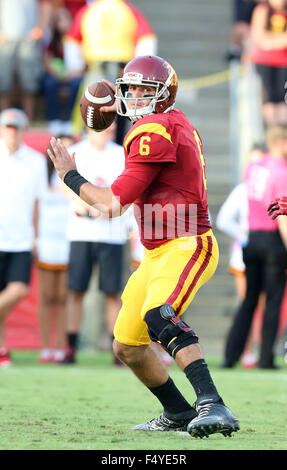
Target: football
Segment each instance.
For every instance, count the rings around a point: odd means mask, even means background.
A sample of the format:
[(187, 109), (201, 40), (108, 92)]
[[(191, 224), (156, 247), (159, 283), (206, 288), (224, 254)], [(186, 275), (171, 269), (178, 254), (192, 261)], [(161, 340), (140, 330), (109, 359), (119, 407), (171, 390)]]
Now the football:
[(115, 101), (114, 93), (110, 86), (103, 82), (99, 81), (92, 84), (87, 87), (84, 92), (81, 98), (80, 103), (80, 109), (82, 118), (86, 126), (98, 132), (102, 131), (110, 126), (114, 120), (116, 116), (116, 112), (113, 111), (109, 112), (101, 112), (100, 109), (101, 106), (111, 106)]

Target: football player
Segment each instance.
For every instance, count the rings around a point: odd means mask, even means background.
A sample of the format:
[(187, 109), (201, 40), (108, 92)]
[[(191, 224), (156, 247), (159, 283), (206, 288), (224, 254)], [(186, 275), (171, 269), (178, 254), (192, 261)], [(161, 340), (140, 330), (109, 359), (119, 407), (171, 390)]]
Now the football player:
[[(198, 289), (212, 277), (218, 264), (218, 246), (209, 221), (206, 187), (205, 162), (202, 150), (202, 142), (197, 131), (181, 111), (174, 109), (178, 83), (176, 72), (167, 61), (157, 56), (140, 56), (129, 62), (114, 87), (116, 100), (114, 107), (119, 115), (128, 117), (134, 123), (124, 139), (126, 162), (125, 169), (110, 188), (99, 188), (86, 181), (77, 171), (74, 161), (60, 141), (52, 138), (50, 156), (61, 179), (86, 202), (111, 217), (120, 215), (129, 205), (133, 204), (145, 251), (144, 259), (137, 270), (131, 275), (122, 295), (122, 306), (114, 330), (114, 352), (134, 373), (139, 379), (157, 398), (164, 407), (161, 416), (136, 426), (132, 429), (151, 431), (188, 431), (191, 436), (202, 437), (219, 432), (226, 436), (239, 429), (239, 422), (224, 403), (212, 379), (199, 344), (198, 336), (192, 328), (180, 318), (193, 299)], [(150, 345), (151, 340), (159, 342), (175, 360), (191, 384), (196, 394), (196, 403), (194, 407), (184, 398), (169, 375), (166, 367)], [(102, 112), (111, 111), (111, 107), (103, 107)]]

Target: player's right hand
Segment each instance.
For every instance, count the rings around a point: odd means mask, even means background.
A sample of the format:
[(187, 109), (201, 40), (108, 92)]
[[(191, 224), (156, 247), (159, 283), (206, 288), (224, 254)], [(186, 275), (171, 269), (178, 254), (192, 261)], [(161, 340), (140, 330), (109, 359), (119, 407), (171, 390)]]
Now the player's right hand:
[(276, 219), (279, 215), (287, 215), (287, 197), (283, 196), (277, 198), (270, 203), (268, 209), (267, 209), (269, 217), (270, 216), (272, 216), (272, 220)]
[(70, 154), (65, 146), (62, 141), (58, 138), (52, 137), (50, 141), (50, 146), (47, 150), (48, 155), (52, 161), (60, 179), (64, 180), (65, 175), (71, 170), (77, 170), (75, 162), (75, 153)]

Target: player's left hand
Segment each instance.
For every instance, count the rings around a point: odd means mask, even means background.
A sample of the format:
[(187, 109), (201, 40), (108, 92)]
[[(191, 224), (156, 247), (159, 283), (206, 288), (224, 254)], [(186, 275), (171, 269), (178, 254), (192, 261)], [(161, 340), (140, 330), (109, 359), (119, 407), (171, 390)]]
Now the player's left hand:
[(279, 197), (281, 198), (277, 198), (270, 203), (268, 209), (267, 208), (268, 214), (268, 215), (273, 217), (272, 218), (273, 220), (277, 218), (280, 215), (287, 215), (287, 197), (283, 196)]
[(59, 138), (52, 137), (50, 141), (50, 147), (47, 151), (48, 155), (51, 159), (57, 172), (59, 177), (63, 180), (67, 172), (71, 170), (76, 170), (75, 157), (75, 153), (71, 154), (68, 151), (66, 147), (63, 143)]

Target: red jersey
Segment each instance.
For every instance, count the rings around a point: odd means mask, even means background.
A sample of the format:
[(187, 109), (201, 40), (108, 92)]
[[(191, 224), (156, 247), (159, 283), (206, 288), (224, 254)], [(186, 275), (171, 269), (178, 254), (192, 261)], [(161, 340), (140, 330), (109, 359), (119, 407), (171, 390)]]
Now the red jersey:
[(124, 171), (112, 185), (112, 192), (119, 198), (122, 205), (134, 203), (134, 212), (139, 226), (142, 244), (148, 249), (152, 249), (170, 239), (201, 234), (212, 228), (209, 220), (206, 188), (205, 163), (202, 151), (202, 143), (198, 133), (182, 112), (177, 110), (173, 110), (167, 113), (151, 115), (143, 118), (136, 122), (125, 137), (124, 144), (126, 163)]
[[(265, 50), (261, 48), (259, 44), (255, 44), (253, 50), (251, 54), (251, 59), (255, 64), (259, 64), (274, 67), (287, 67), (287, 48), (281, 49), (275, 49)], [(279, 33), (283, 33), (287, 31), (287, 13), (282, 12), (274, 10), (267, 4), (262, 4), (256, 7), (259, 8), (266, 8), (268, 11), (268, 17), (267, 30), (275, 34)]]
[(134, 57), (137, 44), (146, 37), (155, 35), (154, 31), (146, 18), (137, 7), (121, 0), (111, 0), (107, 1), (95, 1), (88, 4), (79, 10), (65, 40), (71, 40), (80, 43), (85, 60), (88, 64), (100, 61), (107, 61), (127, 63)]

